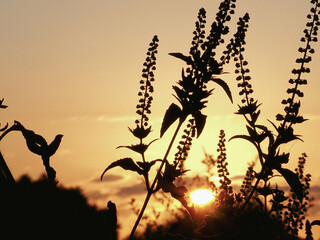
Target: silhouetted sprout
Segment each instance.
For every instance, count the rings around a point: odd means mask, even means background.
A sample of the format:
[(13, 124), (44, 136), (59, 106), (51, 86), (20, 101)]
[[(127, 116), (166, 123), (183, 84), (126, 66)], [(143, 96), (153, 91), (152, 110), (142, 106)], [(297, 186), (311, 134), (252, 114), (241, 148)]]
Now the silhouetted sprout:
[(56, 136), (54, 140), (48, 145), (45, 139), (40, 135), (36, 134), (31, 130), (26, 129), (20, 122), (16, 121), (15, 122), (16, 130), (20, 131), (24, 137), (26, 141), (27, 146), (30, 151), (42, 157), (43, 164), (47, 173), (48, 179), (51, 182), (56, 184), (58, 182), (55, 182), (56, 172), (50, 165), (50, 157), (55, 154), (60, 145), (63, 135), (60, 134)]
[(304, 122), (306, 119), (303, 118), (303, 116), (299, 115), (300, 101), (297, 101), (296, 98), (302, 98), (305, 94), (297, 88), (307, 84), (307, 80), (302, 78), (302, 73), (310, 73), (310, 68), (306, 67), (306, 64), (312, 60), (311, 56), (314, 52), (314, 48), (311, 48), (311, 42), (318, 42), (317, 36), (319, 21), (319, 6), (318, 1), (310, 2), (315, 5), (311, 9), (311, 14), (308, 14), (307, 17), (310, 21), (308, 21), (306, 25), (308, 27), (303, 31), (305, 36), (301, 38), (301, 42), (305, 43), (305, 47), (299, 47), (298, 51), (304, 56), (296, 59), (296, 63), (300, 65), (299, 67), (292, 70), (292, 74), (295, 75), (295, 78), (290, 79), (289, 82), (293, 87), (287, 89), (287, 93), (291, 96), (288, 98), (281, 101), (285, 106), (284, 110), (286, 114), (277, 114), (276, 119), (277, 120), (282, 122), (279, 128), (286, 129), (291, 128), (291, 125)]
[(47, 173), (48, 179), (50, 182), (55, 184), (57, 183), (55, 180), (56, 175), (56, 171), (50, 166), (50, 157), (55, 154), (60, 145), (63, 135), (59, 134), (55, 137), (53, 141), (49, 144), (46, 141), (41, 135), (35, 133), (34, 131), (26, 129), (20, 122), (16, 121), (14, 121), (14, 123), (11, 127), (6, 129), (1, 135), (0, 138), (0, 142), (9, 132), (14, 131), (20, 131), (25, 139), (26, 140), (26, 144), (28, 148), (31, 152), (41, 156), (43, 163), (44, 166)]
[(151, 104), (153, 100), (152, 93), (155, 91), (152, 84), (155, 80), (154, 76), (154, 72), (156, 69), (156, 57), (158, 45), (159, 40), (157, 36), (154, 36), (149, 46), (146, 59), (143, 65), (144, 67), (142, 71), (142, 78), (139, 83), (140, 83), (140, 90), (138, 94), (140, 97), (138, 105), (135, 107), (137, 108), (136, 112), (140, 117), (135, 121), (136, 125), (135, 129), (129, 129), (133, 135), (141, 140), (146, 137), (151, 131), (151, 126), (149, 126), (149, 117), (148, 117), (151, 113)]
[[(301, 41), (306, 42), (306, 47), (297, 49), (299, 52), (303, 53), (303, 57), (296, 60), (297, 63), (300, 64), (300, 68), (293, 69), (292, 73), (298, 77), (295, 79), (290, 79), (289, 83), (295, 85), (286, 92), (292, 96), (281, 103), (286, 105), (285, 110), (285, 115), (277, 114), (276, 119), (283, 122), (278, 127), (270, 121), (276, 130), (277, 134), (273, 134), (266, 126), (256, 124), (261, 111), (258, 110), (259, 104), (251, 97), (252, 91), (252, 85), (248, 82), (252, 79), (247, 74), (251, 71), (246, 67), (248, 64), (243, 55), (245, 40), (245, 33), (248, 27), (247, 23), (249, 18), (247, 14), (242, 18), (239, 19), (238, 26), (238, 30), (227, 49), (226, 53), (231, 55), (237, 63), (235, 73), (239, 74), (236, 79), (240, 90), (239, 95), (244, 96), (241, 101), (243, 105), (239, 105), (239, 109), (237, 113), (243, 115), (248, 123), (247, 128), (249, 135), (236, 135), (230, 139), (241, 138), (250, 141), (256, 148), (258, 152), (259, 158), (262, 168), (258, 176), (255, 184), (244, 205), (247, 205), (254, 192), (259, 188), (258, 185), (262, 178), (265, 182), (264, 186), (268, 186), (267, 182), (273, 174), (273, 170), (277, 170), (285, 179), (301, 202), (303, 199), (303, 187), (297, 174), (288, 169), (282, 167), (282, 165), (288, 163), (289, 159), (289, 153), (280, 152), (280, 145), (285, 144), (297, 139), (301, 140), (298, 135), (294, 134), (293, 124), (305, 122), (303, 116), (299, 115), (300, 101), (296, 101), (295, 98), (304, 96), (303, 92), (297, 88), (298, 86), (307, 84), (307, 80), (301, 79), (301, 74), (310, 72), (309, 68), (305, 67), (305, 64), (311, 61), (311, 56), (307, 54), (312, 54), (315, 50), (311, 50), (310, 43), (318, 40), (315, 37), (318, 27), (314, 28), (318, 20), (318, 12), (317, 8), (319, 3), (311, 1), (316, 6), (311, 9), (312, 15), (308, 14), (308, 19), (312, 19), (307, 24), (307, 29), (304, 30), (305, 36)], [(269, 140), (267, 151), (263, 151), (260, 144), (265, 140)], [(222, 58), (221, 61), (228, 61)]]
[(151, 131), (151, 126), (149, 126), (149, 117), (148, 117), (151, 113), (151, 104), (153, 100), (152, 94), (154, 90), (152, 83), (155, 81), (154, 72), (156, 69), (156, 54), (159, 52), (157, 51), (159, 39), (155, 34), (150, 44), (147, 52), (147, 56), (144, 63), (143, 62), (142, 78), (139, 82), (140, 86), (140, 90), (137, 95), (140, 97), (136, 112), (139, 117), (135, 122), (136, 126), (134, 129), (129, 128), (129, 130), (135, 137), (139, 139), (139, 143), (128, 146), (120, 146), (117, 148), (127, 148), (135, 152), (140, 154), (142, 158), (142, 162), (136, 161), (136, 162), (131, 158), (124, 158), (119, 160), (112, 163), (105, 169), (101, 175), (101, 180), (106, 172), (110, 169), (116, 167), (121, 167), (126, 170), (130, 170), (136, 172), (144, 177), (147, 190), (151, 192), (150, 188), (149, 177), (148, 175), (151, 168), (158, 160), (154, 160), (149, 162), (145, 160), (145, 153), (148, 148), (155, 140), (152, 141), (148, 144), (143, 143), (143, 139), (147, 137)]
[[(137, 227), (152, 195), (161, 190), (179, 201), (187, 209), (191, 216), (195, 216), (194, 208), (188, 204), (186, 198), (187, 188), (174, 182), (185, 173), (184, 163), (188, 156), (194, 137), (199, 137), (203, 131), (208, 117), (202, 113), (208, 102), (208, 97), (213, 94), (213, 89), (209, 89), (209, 83), (217, 84), (224, 90), (232, 103), (232, 95), (228, 84), (217, 76), (222, 74), (224, 65), (232, 58), (235, 62), (238, 86), (240, 90), (241, 102), (236, 113), (243, 116), (247, 123), (247, 135), (236, 135), (230, 139), (241, 138), (247, 140), (255, 146), (261, 166), (260, 172), (254, 172), (253, 165), (249, 167), (239, 193), (234, 195), (227, 167), (225, 143), (225, 134), (221, 130), (218, 148), (219, 155), (217, 160), (211, 158), (207, 166), (217, 164), (221, 185), (219, 189), (212, 185), (212, 188), (219, 192), (217, 206), (221, 207), (217, 213), (230, 213), (233, 220), (237, 218), (236, 214), (243, 211), (250, 201), (252, 209), (259, 207), (263, 218), (269, 218), (272, 214), (280, 219), (284, 213), (284, 208), (289, 208), (286, 203), (295, 201), (300, 204), (302, 217), (305, 212), (306, 206), (304, 200), (308, 201), (307, 190), (310, 178), (301, 176), (303, 162), (296, 173), (282, 166), (289, 162), (290, 154), (279, 149), (281, 145), (301, 138), (293, 132), (293, 124), (300, 123), (305, 120), (299, 113), (300, 101), (296, 101), (294, 97), (303, 97), (304, 93), (296, 87), (307, 84), (306, 80), (300, 77), (302, 73), (307, 73), (311, 70), (303, 65), (311, 61), (311, 55), (314, 51), (310, 46), (310, 42), (315, 42), (319, 23), (318, 12), (318, 1), (310, 1), (317, 6), (313, 8), (307, 17), (311, 20), (307, 24), (308, 29), (304, 31), (305, 35), (301, 40), (307, 43), (306, 47), (297, 50), (305, 55), (295, 61), (301, 66), (291, 72), (298, 77), (289, 81), (295, 87), (291, 87), (286, 91), (292, 97), (282, 101), (286, 106), (284, 115), (278, 114), (276, 118), (283, 123), (278, 127), (270, 121), (276, 130), (275, 134), (267, 127), (257, 123), (260, 115), (260, 103), (254, 99), (249, 67), (244, 55), (246, 41), (245, 37), (248, 28), (249, 14), (245, 14), (237, 23), (237, 31), (226, 46), (220, 57), (217, 56), (217, 48), (224, 43), (224, 36), (230, 32), (227, 24), (230, 20), (235, 8), (235, 0), (223, 0), (219, 6), (219, 10), (207, 36), (205, 31), (206, 19), (206, 12), (202, 7), (199, 11), (188, 56), (177, 52), (168, 54), (185, 62), (186, 66), (181, 72), (181, 79), (173, 86), (174, 96), (178, 103), (172, 103), (165, 112), (160, 131), (161, 138), (176, 121), (178, 123), (163, 157), (150, 161), (146, 160), (145, 153), (152, 141), (148, 144), (143, 143), (143, 139), (147, 137), (151, 131), (149, 120), (150, 109), (152, 101), (154, 74), (158, 41), (156, 35), (153, 39), (148, 50), (140, 82), (139, 101), (136, 111), (138, 115), (135, 128), (129, 130), (135, 137), (139, 139), (139, 143), (121, 147), (127, 148), (141, 155), (143, 161), (136, 161), (129, 157), (121, 159), (110, 164), (102, 173), (101, 178), (110, 168), (118, 167), (135, 172), (143, 176), (146, 184), (147, 195), (128, 239), (132, 240)], [(286, 197), (284, 192), (271, 184), (270, 179), (276, 176), (275, 171), (281, 174), (291, 188), (293, 197)], [(171, 162), (169, 158), (173, 145), (181, 129), (185, 129), (178, 144), (177, 152)], [(151, 168), (157, 161), (161, 162), (153, 181), (149, 182), (149, 172)], [(272, 203), (269, 209), (268, 199)], [(185, 126), (185, 120), (190, 121)], [(241, 208), (235, 207), (242, 204)]]
[(181, 106), (172, 103), (165, 114), (161, 130), (161, 137), (165, 132), (178, 118), (180, 122), (184, 122), (190, 114), (195, 120), (195, 127), (197, 131), (197, 137), (199, 137), (203, 130), (206, 122), (206, 115), (202, 114), (202, 109), (205, 108), (208, 101), (206, 99), (212, 94), (213, 89), (207, 91), (207, 83), (211, 81), (221, 86), (227, 94), (232, 103), (232, 97), (231, 92), (227, 84), (222, 80), (214, 76), (222, 74), (222, 67), (215, 58), (216, 54), (215, 50), (217, 46), (224, 42), (222, 36), (228, 34), (229, 28), (224, 24), (231, 19), (230, 14), (234, 13), (235, 4), (231, 1), (226, 0), (221, 3), (217, 14), (216, 21), (212, 23), (211, 30), (206, 39), (205, 34), (206, 13), (203, 8), (199, 10), (198, 16), (198, 20), (195, 24), (196, 28), (192, 35), (194, 35), (189, 53), (191, 55), (187, 56), (181, 53), (168, 53), (171, 55), (184, 61), (187, 65), (186, 71), (182, 70), (182, 76), (177, 85), (173, 87), (175, 93), (174, 97), (177, 99)]

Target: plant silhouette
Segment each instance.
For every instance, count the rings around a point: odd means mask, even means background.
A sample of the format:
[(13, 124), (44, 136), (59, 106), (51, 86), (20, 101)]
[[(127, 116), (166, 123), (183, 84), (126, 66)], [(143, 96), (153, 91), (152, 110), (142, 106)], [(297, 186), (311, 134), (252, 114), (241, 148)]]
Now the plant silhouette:
[[(302, 46), (297, 50), (301, 55), (296, 61), (297, 67), (292, 70), (293, 77), (289, 80), (288, 95), (281, 103), (285, 110), (275, 116), (275, 121), (267, 120), (268, 125), (261, 124), (261, 103), (255, 97), (248, 63), (245, 59), (245, 40), (250, 18), (248, 12), (238, 19), (236, 32), (230, 37), (229, 25), (236, 8), (236, 0), (222, 0), (215, 18), (211, 25), (209, 32), (206, 32), (206, 11), (202, 7), (198, 13), (190, 49), (187, 54), (172, 51), (169, 55), (183, 61), (186, 66), (181, 71), (181, 78), (172, 86), (174, 99), (165, 111), (159, 133), (159, 138), (148, 140), (153, 130), (150, 120), (153, 101), (155, 74), (159, 42), (158, 35), (154, 36), (148, 48), (139, 83), (138, 100), (136, 107), (137, 118), (128, 131), (137, 139), (133, 144), (118, 146), (132, 151), (138, 155), (138, 159), (128, 156), (115, 161), (108, 165), (101, 174), (101, 179), (112, 169), (117, 167), (136, 173), (143, 178), (146, 190), (146, 195), (141, 210), (136, 210), (133, 198), (130, 203), (137, 217), (128, 239), (213, 239), (218, 240), (245, 239), (249, 240), (298, 239), (299, 231), (304, 228), (307, 240), (313, 239), (312, 227), (320, 224), (320, 220), (310, 221), (306, 219), (306, 212), (311, 205), (310, 190), (311, 175), (305, 172), (307, 154), (303, 153), (298, 160), (298, 167), (293, 171), (284, 166), (291, 160), (290, 152), (283, 150), (283, 146), (296, 140), (302, 141), (302, 137), (295, 132), (295, 127), (307, 120), (301, 113), (301, 100), (304, 96), (303, 87), (307, 82), (304, 75), (311, 71), (307, 66), (315, 51), (311, 45), (318, 41), (317, 36), (319, 26), (320, 4), (318, 0), (311, 0), (311, 8), (301, 42)], [(95, 207), (90, 206), (79, 190), (57, 186), (56, 173), (49, 160), (57, 151), (61, 143), (63, 135), (59, 134), (50, 143), (42, 136), (27, 128), (17, 120), (11, 125), (7, 124), (0, 128), (0, 142), (9, 132), (16, 131), (21, 133), (29, 150), (33, 153), (40, 156), (47, 176), (33, 183), (26, 175), (16, 182), (0, 151), (0, 187), (2, 194), (0, 201), (1, 217), (5, 220), (1, 227), (1, 239), (19, 239), (23, 238), (40, 239), (117, 239), (117, 210), (115, 204), (109, 201), (107, 210), (98, 211)], [(180, 179), (190, 170), (185, 169), (185, 164), (194, 141), (204, 133), (207, 117), (204, 111), (216, 86), (226, 94), (232, 105), (234, 100), (228, 83), (222, 79), (225, 67), (232, 59), (235, 63), (235, 70), (237, 85), (241, 98), (236, 114), (245, 118), (247, 134), (241, 134), (231, 137), (229, 141), (244, 140), (249, 141), (257, 150), (257, 161), (249, 165), (239, 191), (233, 187), (228, 168), (226, 132), (220, 130), (217, 159), (207, 153), (203, 162), (207, 168), (207, 175), (212, 176), (215, 167), (220, 181), (217, 185), (206, 179), (208, 185), (215, 194), (216, 200), (201, 211), (188, 202), (188, 185)], [(184, 210), (184, 215), (176, 215), (176, 219), (165, 226), (157, 225), (156, 221), (148, 224), (144, 234), (135, 235), (137, 229), (152, 196), (163, 202), (177, 200)], [(152, 144), (169, 132), (169, 128), (175, 128), (164, 152), (158, 158), (148, 159), (146, 153)], [(274, 178), (281, 176), (290, 187), (289, 191), (281, 190)], [(0, 102), (0, 108), (6, 109), (3, 98)], [(161, 215), (155, 211), (156, 219)]]
[(33, 182), (27, 176), (23, 176), (15, 185), (0, 183), (1, 193), (0, 203), (1, 219), (1, 239), (50, 239), (54, 240), (59, 239), (104, 239), (117, 240), (117, 221), (115, 204), (108, 202), (108, 209), (102, 210), (98, 210), (94, 207), (89, 205), (86, 199), (81, 193), (79, 189), (68, 189), (61, 186), (56, 186), (43, 177), (37, 181)]
[[(13, 131), (20, 131), (26, 142), (28, 149), (41, 157), (47, 176), (44, 176), (36, 182), (32, 182), (28, 176), (24, 176), (16, 182), (9, 169), (1, 153), (0, 154), (0, 185), (1, 195), (0, 200), (1, 224), (1, 239), (73, 239), (118, 239), (117, 234), (117, 212), (115, 204), (109, 201), (107, 205), (108, 209), (98, 210), (87, 203), (87, 199), (83, 196), (79, 189), (68, 189), (61, 186), (57, 186), (56, 176), (56, 172), (50, 165), (50, 159), (56, 152), (60, 145), (63, 135), (58, 134), (50, 144), (40, 135), (26, 128), (19, 121), (15, 121), (11, 127), (7, 124), (1, 130), (0, 141), (9, 133)], [(0, 108), (6, 108), (7, 106), (3, 104), (3, 99), (0, 102)]]
[[(20, 131), (25, 139), (26, 140), (26, 144), (28, 148), (31, 152), (41, 156), (48, 178), (49, 181), (55, 184), (58, 182), (55, 182), (56, 172), (50, 165), (50, 157), (56, 152), (60, 145), (63, 135), (59, 134), (58, 134), (52, 142), (48, 145), (46, 140), (40, 135), (36, 134), (34, 131), (26, 129), (20, 122), (14, 120), (14, 124), (9, 128), (4, 131), (0, 137), (0, 141), (2, 140), (5, 135), (12, 131)], [(10, 175), (12, 173), (6, 172)]]
[[(276, 115), (277, 124), (268, 120), (273, 129), (258, 123), (260, 119), (260, 104), (253, 96), (253, 90), (248, 63), (244, 58), (245, 44), (245, 38), (250, 18), (248, 12), (238, 20), (236, 32), (225, 47), (220, 57), (217, 56), (217, 49), (225, 44), (224, 39), (229, 32), (228, 24), (236, 9), (235, 0), (226, 0), (221, 2), (215, 20), (211, 25), (210, 33), (205, 37), (206, 12), (203, 8), (199, 10), (190, 50), (188, 55), (180, 53), (170, 53), (168, 54), (183, 61), (188, 66), (182, 69), (181, 78), (173, 87), (174, 95), (179, 104), (172, 103), (165, 112), (160, 131), (160, 139), (173, 124), (177, 123), (176, 128), (165, 152), (163, 157), (149, 161), (145, 158), (145, 153), (154, 140), (145, 145), (142, 140), (147, 137), (151, 131), (151, 127), (148, 122), (151, 109), (154, 75), (158, 42), (158, 36), (154, 37), (149, 47), (140, 82), (139, 101), (136, 111), (139, 117), (135, 122), (136, 127), (128, 130), (138, 139), (140, 143), (129, 146), (122, 146), (140, 154), (142, 161), (137, 161), (130, 157), (123, 158), (110, 164), (102, 173), (101, 180), (107, 171), (115, 167), (121, 167), (126, 170), (133, 171), (144, 177), (147, 193), (146, 198), (131, 232), (129, 239), (133, 239), (136, 230), (152, 195), (161, 190), (181, 202), (182, 206), (187, 210), (193, 220), (197, 222), (197, 214), (194, 207), (189, 205), (186, 198), (187, 189), (184, 185), (176, 186), (176, 180), (188, 171), (184, 169), (184, 162), (187, 158), (194, 139), (199, 137), (204, 129), (207, 116), (202, 113), (208, 102), (208, 97), (213, 94), (213, 88), (208, 87), (211, 83), (219, 85), (233, 103), (232, 94), (227, 83), (219, 77), (224, 73), (223, 67), (233, 59), (235, 63), (239, 93), (242, 98), (236, 114), (243, 116), (246, 121), (247, 135), (235, 135), (229, 139), (245, 139), (256, 147), (261, 170), (256, 172), (253, 165), (249, 167), (239, 193), (235, 193), (232, 188), (227, 167), (225, 148), (225, 133), (221, 130), (219, 145), (219, 155), (216, 162), (221, 186), (218, 188), (211, 183), (212, 190), (218, 192), (217, 203), (212, 211), (209, 211), (214, 214), (204, 219), (204, 224), (198, 231), (197, 239), (296, 239), (298, 229), (302, 228), (306, 210), (310, 204), (309, 191), (311, 178), (309, 174), (304, 174), (305, 154), (300, 157), (298, 167), (295, 172), (283, 166), (289, 162), (290, 153), (281, 151), (282, 146), (296, 140), (301, 140), (301, 136), (294, 133), (294, 127), (307, 120), (300, 114), (301, 100), (304, 94), (300, 88), (308, 83), (303, 77), (305, 73), (309, 73), (310, 69), (306, 66), (311, 60), (311, 56), (314, 52), (311, 44), (317, 41), (317, 33), (319, 24), (320, 5), (317, 0), (311, 0), (312, 7), (307, 17), (308, 21), (301, 42), (305, 45), (297, 50), (303, 55), (296, 60), (298, 67), (292, 70), (293, 78), (289, 80), (290, 86), (287, 90), (289, 97), (283, 100), (284, 112)], [(280, 174), (287, 182), (291, 190), (289, 196), (285, 196), (285, 192), (272, 185), (270, 180), (276, 177), (276, 172)], [(177, 152), (171, 162), (168, 158), (180, 130), (184, 131), (181, 139), (178, 144)], [(156, 171), (156, 175), (152, 182), (149, 178), (149, 172), (158, 163), (160, 164)], [(238, 230), (245, 228), (251, 224), (254, 230), (242, 231)], [(309, 221), (306, 231), (311, 232), (311, 225)], [(269, 229), (275, 229), (273, 234)], [(211, 160), (205, 162), (212, 164)]]
[[(212, 24), (210, 33), (205, 38), (206, 11), (202, 8), (199, 12), (196, 27), (188, 56), (181, 53), (170, 53), (170, 55), (182, 60), (187, 64), (186, 70), (182, 69), (182, 76), (177, 85), (173, 86), (175, 92), (174, 96), (179, 103), (179, 105), (172, 103), (169, 107), (164, 116), (160, 132), (161, 138), (176, 120), (178, 123), (167, 149), (163, 157), (151, 161), (147, 161), (144, 154), (150, 145), (154, 140), (145, 145), (142, 141), (151, 131), (151, 127), (148, 123), (152, 99), (154, 75), (158, 42), (158, 37), (154, 36), (147, 53), (147, 57), (144, 65), (139, 95), (140, 97), (136, 112), (141, 117), (136, 120), (136, 129), (129, 129), (132, 134), (140, 140), (140, 143), (125, 147), (140, 154), (143, 161), (135, 161), (128, 157), (114, 162), (107, 167), (102, 174), (101, 177), (111, 168), (119, 166), (126, 170), (131, 170), (143, 176), (146, 184), (147, 194), (145, 201), (131, 233), (130, 239), (132, 239), (149, 201), (150, 197), (159, 190), (170, 193), (172, 197), (180, 201), (192, 216), (195, 213), (193, 207), (189, 207), (185, 197), (187, 190), (185, 186), (175, 186), (173, 182), (187, 171), (183, 169), (183, 162), (192, 143), (192, 138), (200, 136), (204, 128), (206, 121), (206, 116), (202, 112), (208, 102), (207, 98), (213, 93), (213, 89), (208, 89), (208, 83), (212, 82), (221, 86), (232, 102), (232, 96), (228, 85), (221, 79), (215, 76), (222, 74), (224, 62), (219, 63), (216, 59), (215, 49), (224, 42), (223, 36), (229, 33), (229, 29), (226, 25), (234, 11), (235, 6), (234, 1), (223, 1), (220, 5), (215, 22)], [(171, 164), (167, 159), (178, 134), (181, 128), (189, 116), (188, 123), (184, 132), (183, 139), (179, 145), (175, 160)], [(160, 164), (153, 182), (149, 182), (149, 172), (151, 168), (158, 160)]]

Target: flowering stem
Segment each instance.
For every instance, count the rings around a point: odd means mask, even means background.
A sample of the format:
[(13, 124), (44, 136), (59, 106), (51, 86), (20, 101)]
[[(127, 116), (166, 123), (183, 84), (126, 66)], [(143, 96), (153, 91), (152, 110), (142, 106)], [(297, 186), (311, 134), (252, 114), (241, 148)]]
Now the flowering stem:
[(160, 166), (157, 172), (157, 174), (151, 186), (148, 190), (148, 192), (143, 205), (140, 211), (137, 219), (134, 225), (130, 235), (129, 240), (132, 240), (134, 236), (136, 230), (138, 226), (146, 208), (150, 199), (150, 198), (154, 192), (156, 183), (157, 183), (161, 173), (162, 168), (163, 168), (172, 147), (176, 137), (184, 121), (183, 118), (181, 121), (181, 118), (177, 127), (169, 145), (165, 154), (163, 158)]

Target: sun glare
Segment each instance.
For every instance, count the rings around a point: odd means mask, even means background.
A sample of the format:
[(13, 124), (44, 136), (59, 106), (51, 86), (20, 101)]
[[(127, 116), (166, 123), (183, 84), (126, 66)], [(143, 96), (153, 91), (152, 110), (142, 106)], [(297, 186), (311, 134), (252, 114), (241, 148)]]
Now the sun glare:
[(191, 199), (193, 203), (199, 205), (203, 205), (208, 203), (214, 199), (214, 196), (212, 191), (205, 189), (200, 189), (193, 191), (190, 195)]

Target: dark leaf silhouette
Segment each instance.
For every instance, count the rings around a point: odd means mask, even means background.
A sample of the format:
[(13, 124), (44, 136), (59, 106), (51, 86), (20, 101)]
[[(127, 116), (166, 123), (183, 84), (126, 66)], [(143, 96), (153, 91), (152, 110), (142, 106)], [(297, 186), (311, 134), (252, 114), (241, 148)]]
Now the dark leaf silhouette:
[(178, 177), (184, 174), (184, 173), (188, 171), (188, 170), (181, 171), (183, 170), (180, 169), (176, 169), (176, 167), (177, 166), (166, 163), (165, 171), (164, 172), (163, 177), (164, 181), (171, 182), (171, 183)]
[(230, 141), (234, 139), (235, 139), (239, 138), (244, 139), (250, 142), (255, 145), (255, 143), (251, 138), (250, 136), (244, 135), (236, 135), (232, 137), (228, 140)]
[(43, 137), (39, 135), (34, 133), (33, 131), (24, 129), (24, 131), (22, 131), (22, 133), (25, 138), (28, 149), (32, 152), (38, 155), (43, 155), (43, 150), (42, 146), (47, 146), (47, 142), (46, 141)]
[(296, 195), (300, 202), (302, 201), (303, 197), (303, 190), (302, 185), (297, 175), (298, 174), (296, 174), (288, 169), (282, 168), (277, 169), (277, 170), (285, 179), (291, 188), (292, 190)]
[(242, 114), (242, 115), (246, 114), (250, 114), (254, 113), (261, 104), (258, 104), (257, 106), (257, 100), (256, 102), (248, 104), (249, 105), (242, 106), (238, 105), (239, 109), (237, 113), (236, 111), (236, 114)]
[(0, 131), (3, 131), (7, 129), (8, 127), (8, 122), (4, 127), (0, 129)]
[(259, 156), (262, 156), (262, 152), (261, 150), (251, 137), (246, 135), (236, 135), (232, 137), (228, 140), (231, 141), (233, 139), (238, 139), (236, 138), (244, 139), (248, 141), (253, 144), (256, 148), (259, 154)]
[(101, 181), (104, 175), (109, 169), (119, 166), (126, 170), (130, 170), (136, 172), (141, 175), (144, 171), (131, 159), (133, 158), (125, 158), (118, 160), (110, 164), (104, 171), (101, 176)]
[(290, 153), (284, 153), (280, 155), (278, 153), (277, 156), (275, 156), (276, 161), (280, 163), (288, 163), (289, 161), (289, 159)]
[(228, 96), (231, 102), (232, 104), (233, 102), (232, 94), (229, 87), (226, 82), (219, 78), (211, 78), (211, 82), (212, 81), (216, 83), (222, 87)]
[(186, 62), (187, 64), (192, 65), (192, 60), (190, 56), (186, 56), (181, 53), (169, 53), (169, 55), (173, 56), (182, 60)]
[(311, 226), (315, 225), (319, 225), (320, 227), (320, 220), (315, 220), (311, 222)]
[(8, 107), (9, 106), (5, 105), (2, 104), (4, 100), (3, 98), (1, 101), (0, 99), (0, 108), (4, 108), (4, 109)]
[(136, 163), (140, 166), (138, 167), (141, 167), (145, 172), (149, 172), (150, 168), (158, 161), (161, 161), (161, 159), (156, 159), (158, 160), (154, 160), (150, 162), (140, 162), (140, 161)]
[(142, 139), (148, 136), (148, 135), (151, 131), (151, 126), (147, 128), (141, 127), (138, 125), (137, 126), (135, 129), (128, 128), (131, 133), (136, 137), (140, 139)]
[(176, 104), (172, 103), (169, 107), (165, 114), (161, 128), (160, 134), (161, 138), (166, 131), (177, 119), (181, 117), (182, 113), (181, 109)]
[(60, 145), (63, 135), (59, 134), (58, 134), (52, 142), (48, 145), (47, 152), (46, 154), (48, 154), (48, 156), (52, 156), (56, 152)]
[(128, 146), (119, 146), (116, 148), (126, 148), (131, 149), (131, 150), (136, 152), (142, 154), (146, 151), (151, 144), (157, 140), (159, 139), (156, 139), (152, 141), (148, 144), (144, 144), (142, 143), (134, 145)]
[(129, 146), (119, 146), (116, 148), (126, 148), (131, 149), (131, 150), (136, 152), (142, 154), (147, 150), (148, 146), (148, 145), (141, 143), (142, 144), (138, 144)]
[(202, 114), (203, 113), (199, 112), (193, 115), (195, 120), (197, 132), (197, 137), (199, 137), (203, 130), (205, 125), (207, 116)]

